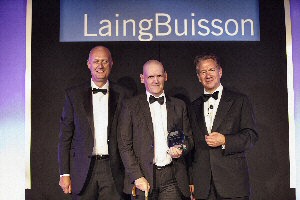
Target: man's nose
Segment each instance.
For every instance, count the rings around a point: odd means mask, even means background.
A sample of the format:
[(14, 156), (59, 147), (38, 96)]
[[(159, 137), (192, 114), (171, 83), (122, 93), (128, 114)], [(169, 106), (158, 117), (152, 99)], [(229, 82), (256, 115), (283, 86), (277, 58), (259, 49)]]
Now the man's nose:
[(211, 76), (211, 74), (210, 73), (206, 73), (206, 78), (210, 78)]

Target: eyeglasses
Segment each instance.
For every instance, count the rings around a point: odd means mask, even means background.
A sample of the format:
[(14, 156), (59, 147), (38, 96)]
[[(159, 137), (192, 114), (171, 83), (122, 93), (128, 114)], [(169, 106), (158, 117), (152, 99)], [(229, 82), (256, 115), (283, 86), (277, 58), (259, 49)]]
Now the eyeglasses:
[(199, 73), (200, 75), (205, 76), (208, 74), (209, 75), (211, 75), (215, 73), (217, 69), (217, 65), (216, 67), (211, 68), (207, 70), (201, 70)]

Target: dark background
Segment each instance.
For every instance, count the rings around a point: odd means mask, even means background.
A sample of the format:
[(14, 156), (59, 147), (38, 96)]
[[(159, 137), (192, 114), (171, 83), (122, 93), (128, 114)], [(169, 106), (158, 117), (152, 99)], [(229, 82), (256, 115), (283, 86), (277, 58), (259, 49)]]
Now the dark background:
[(253, 104), (260, 136), (259, 141), (248, 155), (253, 200), (295, 200), (295, 190), (289, 188), (289, 138), (287, 104), (287, 78), (285, 43), (284, 2), (279, 0), (260, 0), (260, 24), (261, 40), (257, 42), (123, 42), (97, 42), (59, 43), (60, 8), (59, 1), (49, 0), (42, 1), (33, 1), (32, 50), (32, 132), (31, 157), (32, 189), (26, 191), (26, 199), (49, 200), (71, 199), (64, 195), (58, 184), (59, 176), (57, 158), (57, 149), (60, 117), (64, 100), (64, 89), (72, 85), (80, 83), (90, 79), (89, 71), (86, 65), (89, 50), (96, 45), (103, 45), (108, 47), (112, 52), (114, 63), (111, 79), (116, 82), (120, 77), (129, 77), (135, 81), (138, 92), (144, 92), (144, 86), (139, 81), (139, 75), (142, 71), (142, 66), (148, 59), (158, 59), (163, 63), (168, 73), (168, 81), (166, 85), (166, 92), (175, 95), (182, 94), (188, 102), (195, 99), (204, 91), (197, 79), (193, 62), (195, 56), (204, 52), (213, 52), (220, 56), (223, 69), (222, 85), (237, 90), (248, 95)]

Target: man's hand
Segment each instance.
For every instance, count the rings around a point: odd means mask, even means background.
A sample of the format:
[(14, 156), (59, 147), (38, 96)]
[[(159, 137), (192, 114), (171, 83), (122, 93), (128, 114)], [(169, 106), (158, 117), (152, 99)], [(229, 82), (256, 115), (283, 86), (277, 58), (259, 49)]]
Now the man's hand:
[(191, 196), (190, 194), (190, 199), (193, 200), (195, 200), (194, 193), (194, 185), (189, 185)]
[(136, 187), (140, 190), (146, 192), (144, 193), (148, 193), (150, 189), (150, 185), (147, 180), (143, 177), (142, 177), (138, 179), (136, 179), (134, 183)]
[(179, 158), (182, 154), (183, 151), (182, 150), (180, 145), (176, 146), (174, 146), (170, 148), (168, 152), (171, 157), (174, 158)]
[(194, 185), (189, 185), (190, 193), (194, 193)]
[(217, 147), (225, 144), (225, 136), (220, 133), (216, 132), (212, 132), (211, 134), (205, 136), (206, 144), (207, 142), (208, 146), (213, 147)]
[(71, 180), (70, 176), (61, 176), (60, 179), (59, 184), (61, 187), (64, 193), (67, 194), (72, 192), (71, 185)]

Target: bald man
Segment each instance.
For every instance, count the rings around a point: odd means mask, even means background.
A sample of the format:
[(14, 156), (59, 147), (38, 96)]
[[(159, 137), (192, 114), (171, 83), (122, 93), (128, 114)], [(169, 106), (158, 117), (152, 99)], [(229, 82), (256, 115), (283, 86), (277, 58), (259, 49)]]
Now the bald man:
[[(146, 194), (148, 194), (148, 199), (171, 200), (179, 200), (187, 198), (190, 195), (185, 161), (183, 156), (188, 153), (193, 146), (193, 142), (185, 104), (181, 100), (167, 96), (164, 91), (164, 84), (167, 79), (167, 75), (162, 64), (156, 60), (148, 60), (143, 67), (143, 72), (140, 76), (141, 83), (145, 85), (146, 92), (131, 99), (125, 102), (120, 115), (118, 127), (118, 143), (120, 152), (125, 168), (126, 173), (124, 185), (124, 189), (125, 193), (131, 194), (133, 187), (137, 193), (135, 199), (144, 199)], [(169, 148), (167, 140), (168, 133), (177, 130), (182, 130), (187, 138), (184, 143), (185, 147), (184, 149), (175, 146)]]
[(122, 191), (123, 187), (124, 169), (118, 152), (116, 130), (118, 116), (120, 112), (120, 107), (122, 99), (126, 98), (128, 94), (124, 89), (108, 80), (113, 64), (111, 53), (105, 46), (96, 46), (90, 51), (87, 66), (91, 73), (91, 79), (85, 83), (70, 88), (66, 90), (66, 98), (60, 122), (60, 129), (58, 151), (58, 155), (60, 175), (60, 179), (59, 183), (64, 193), (68, 194), (72, 193), (72, 199), (77, 200), (118, 200), (123, 199), (123, 195)]

